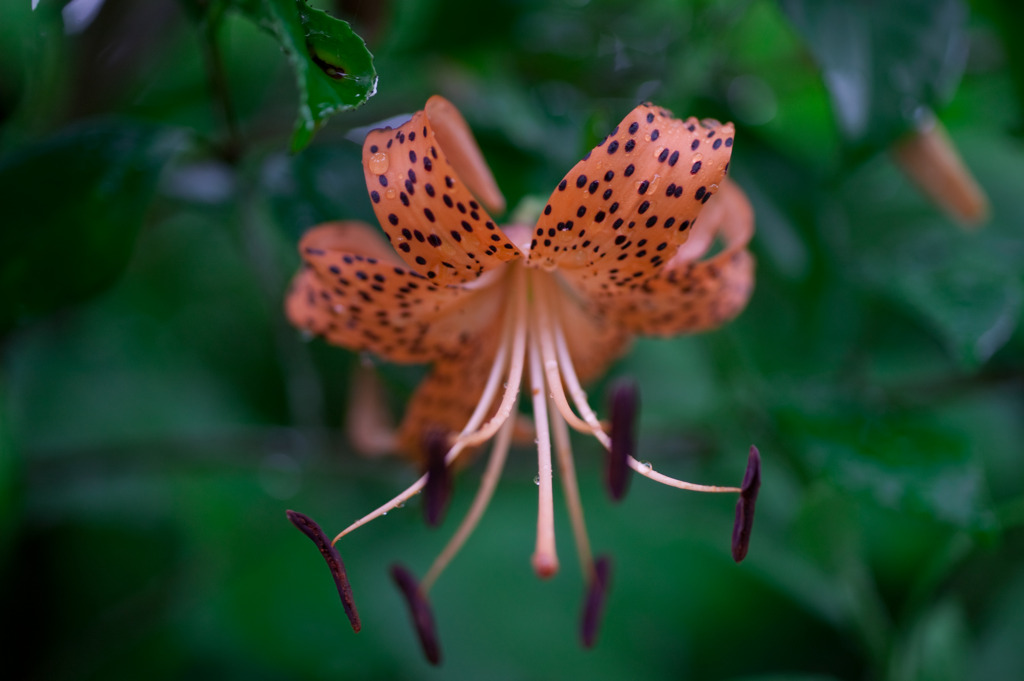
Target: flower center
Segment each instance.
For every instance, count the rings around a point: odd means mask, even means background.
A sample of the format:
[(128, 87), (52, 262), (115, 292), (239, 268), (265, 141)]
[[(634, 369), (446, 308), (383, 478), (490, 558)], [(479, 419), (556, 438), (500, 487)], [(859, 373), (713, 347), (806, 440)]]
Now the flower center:
[[(538, 463), (538, 507), (536, 545), (531, 561), (536, 574), (544, 579), (555, 574), (559, 567), (555, 538), (553, 481), (556, 462), (581, 568), (588, 583), (594, 580), (594, 566), (572, 456), (569, 427), (596, 438), (611, 453), (614, 448), (609, 426), (601, 422), (591, 407), (578, 377), (562, 321), (577, 303), (555, 273), (528, 267), (519, 259), (479, 286), (507, 286), (500, 339), (486, 384), (475, 409), (462, 430), (455, 436), (443, 458), (448, 467), (466, 450), (493, 440), (490, 456), (477, 493), (461, 523), (419, 585), (425, 595), (474, 530), (491, 499), (512, 443), (517, 410), (524, 378), (529, 380)], [(621, 455), (627, 467), (648, 478), (678, 488), (707, 492), (740, 492), (740, 488), (697, 485), (665, 476), (628, 454)], [(340, 532), (332, 543), (364, 524), (401, 505), (426, 487), (429, 475), (424, 475), (398, 496)], [(529, 239), (529, 231), (513, 227), (506, 230), (517, 243), (516, 235)]]

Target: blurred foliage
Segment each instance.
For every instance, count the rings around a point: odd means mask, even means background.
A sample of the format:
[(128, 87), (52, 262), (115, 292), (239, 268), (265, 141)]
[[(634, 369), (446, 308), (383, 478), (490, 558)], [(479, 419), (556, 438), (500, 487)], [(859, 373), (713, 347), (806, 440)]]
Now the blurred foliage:
[[(20, 1), (0, 3), (0, 545), (5, 667), (14, 678), (414, 678), (979, 679), (1024, 677), (1024, 516), (1023, 276), (1024, 72), (1018, 6), (1008, 0), (843, 3), (793, 0), (561, 0), (341, 0), (312, 7), (283, 0)], [(670, 341), (641, 340), (612, 373), (636, 375), (644, 391), (641, 454), (666, 472), (701, 481), (738, 480), (750, 441), (765, 454), (764, 484), (750, 555), (739, 568), (728, 557), (732, 499), (692, 496), (636, 481), (626, 502), (613, 507), (603, 499), (596, 445), (579, 441), (580, 479), (595, 546), (616, 559), (604, 626), (595, 650), (580, 650), (576, 632), (583, 587), (571, 558), (556, 579), (539, 583), (528, 569), (536, 500), (531, 456), (515, 456), (481, 527), (432, 593), (446, 659), (441, 671), (425, 667), (386, 567), (397, 558), (421, 571), (450, 532), (427, 532), (416, 512), (396, 512), (347, 538), (342, 547), (365, 625), (352, 635), (316, 551), (285, 521), (285, 508), (302, 508), (331, 530), (381, 503), (416, 475), (400, 462), (359, 459), (340, 433), (354, 358), (344, 351), (304, 340), (284, 323), (281, 306), (302, 231), (321, 220), (371, 217), (357, 144), (366, 126), (418, 109), (435, 91), (455, 101), (473, 127), (511, 205), (546, 192), (638, 101), (649, 99), (682, 114), (735, 120), (739, 132), (730, 172), (749, 194), (757, 215), (758, 287), (746, 313), (721, 332)], [(992, 202), (990, 223), (966, 233), (920, 196), (885, 151), (931, 110), (942, 120)], [(397, 410), (422, 374), (418, 368), (380, 367)], [(468, 505), (479, 466), (462, 473), (450, 519)], [(332, 64), (354, 77), (331, 78)]]

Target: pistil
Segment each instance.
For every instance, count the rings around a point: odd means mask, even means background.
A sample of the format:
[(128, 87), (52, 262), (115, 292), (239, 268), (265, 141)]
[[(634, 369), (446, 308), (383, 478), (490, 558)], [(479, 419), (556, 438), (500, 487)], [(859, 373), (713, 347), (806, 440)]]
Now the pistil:
[(533, 567), (538, 577), (547, 578), (552, 576), (558, 571), (558, 562), (556, 546), (553, 507), (553, 472), (551, 454), (551, 444), (544, 376), (536, 331), (530, 335), (530, 377), (538, 460), (538, 515), (536, 545), (532, 560)]

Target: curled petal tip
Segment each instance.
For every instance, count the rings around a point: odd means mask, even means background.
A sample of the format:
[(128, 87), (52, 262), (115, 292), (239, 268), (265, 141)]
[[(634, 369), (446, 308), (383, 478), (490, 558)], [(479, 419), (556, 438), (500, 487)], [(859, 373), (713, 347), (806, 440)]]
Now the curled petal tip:
[(597, 634), (600, 624), (609, 585), (610, 573), (610, 559), (606, 556), (600, 556), (595, 561), (593, 567), (593, 576), (587, 590), (581, 622), (581, 637), (584, 648), (591, 648), (596, 640)]
[(358, 633), (361, 629), (361, 624), (343, 562), (339, 554), (319, 525), (307, 515), (293, 510), (287, 510), (286, 514), (290, 522), (314, 542), (325, 560), (333, 577), (346, 614), (354, 631)]
[(737, 503), (732, 539), (732, 553), (734, 560), (739, 564), (747, 555), (754, 516), (756, 501), (760, 486), (760, 454), (758, 448), (752, 445), (750, 449), (747, 468), (741, 488), (740, 497)]
[(428, 661), (433, 665), (439, 665), (441, 658), (440, 648), (431, 607), (425, 596), (421, 591), (418, 583), (410, 571), (400, 564), (396, 564), (391, 567), (391, 576), (401, 591), (406, 600), (424, 653)]
[(612, 388), (610, 394), (610, 408), (611, 420), (610, 437), (611, 443), (607, 457), (606, 481), (610, 497), (615, 501), (621, 500), (626, 494), (630, 476), (629, 458), (635, 454), (635, 431), (636, 419), (639, 407), (639, 395), (636, 383), (630, 380), (617, 382)]
[(427, 431), (424, 444), (427, 456), (426, 480), (423, 493), (424, 497), (423, 504), (424, 513), (427, 524), (431, 526), (437, 526), (442, 519), (451, 495), (451, 474), (445, 460), (448, 448), (447, 437), (442, 429), (432, 428)]

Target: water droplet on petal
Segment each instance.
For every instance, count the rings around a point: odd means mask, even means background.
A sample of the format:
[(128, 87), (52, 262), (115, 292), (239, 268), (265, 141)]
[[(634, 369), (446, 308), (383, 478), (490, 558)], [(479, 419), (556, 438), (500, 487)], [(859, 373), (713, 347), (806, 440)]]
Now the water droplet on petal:
[(383, 152), (378, 152), (371, 156), (368, 162), (368, 168), (372, 174), (380, 175), (387, 172), (389, 165), (389, 159), (387, 154)]
[(653, 467), (650, 461), (644, 461), (640, 463), (644, 468), (648, 470), (652, 470)]
[(385, 197), (390, 200), (395, 198), (397, 192), (393, 189), (387, 189), (385, 193)]
[(540, 484), (540, 476), (538, 475), (534, 477), (534, 484), (539, 486)]

